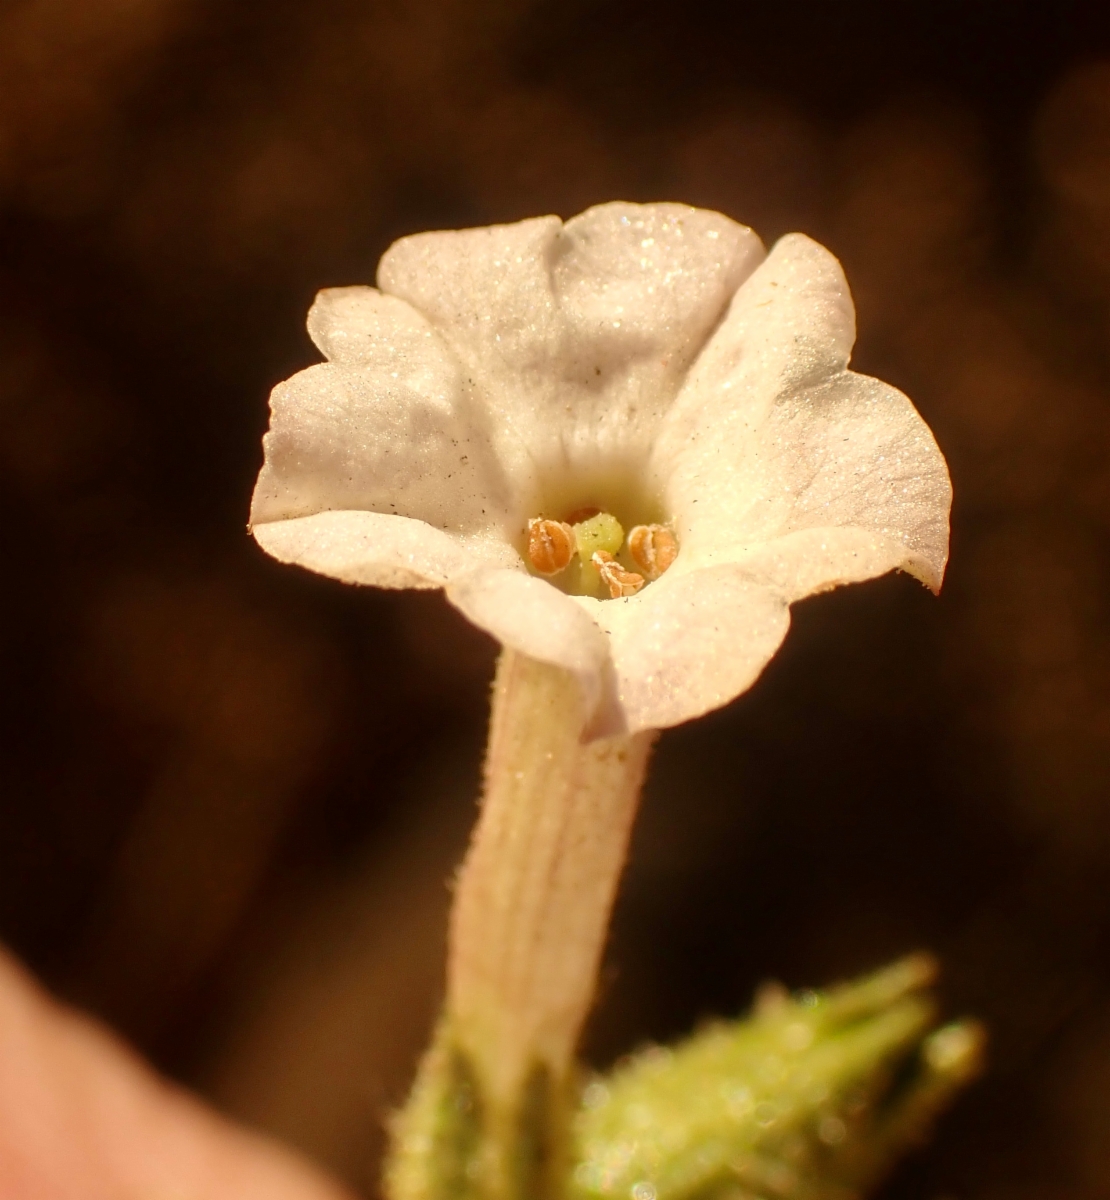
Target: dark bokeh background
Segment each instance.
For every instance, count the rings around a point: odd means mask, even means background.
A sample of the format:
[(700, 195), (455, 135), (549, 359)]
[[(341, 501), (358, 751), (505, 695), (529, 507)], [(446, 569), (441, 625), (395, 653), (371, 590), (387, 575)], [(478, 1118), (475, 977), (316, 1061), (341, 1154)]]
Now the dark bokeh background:
[(59, 992), (104, 1016), (166, 1069), (242, 1119), (277, 1132), (373, 1193), (382, 1113), (399, 1101), (437, 1003), (448, 876), (472, 821), (493, 647), (434, 595), (361, 593), (266, 561), (243, 531), (270, 385), (314, 359), (302, 319), (317, 287), (367, 281), (392, 238), (415, 230), (575, 212), (602, 199), (677, 199), (722, 209), (772, 238), (802, 228), (843, 258), (860, 310), (857, 364), (911, 393), (949, 457), (957, 494), (950, 578), (938, 602), (907, 578), (891, 578), (800, 604), (786, 647), (754, 690), (726, 711), (663, 737), (622, 898), (588, 1054), (602, 1063), (644, 1038), (676, 1035), (708, 1012), (737, 1012), (766, 975), (800, 986), (843, 976), (923, 945), (943, 956), (947, 1009), (980, 1013), (993, 1029), (992, 1070), (889, 1186), (889, 1197), (1103, 1197), (1110, 1193), (1110, 322), (1110, 9), (1080, 2), (588, 0), (5, 0), (0, 5), (0, 488), (3, 510), (0, 934)]

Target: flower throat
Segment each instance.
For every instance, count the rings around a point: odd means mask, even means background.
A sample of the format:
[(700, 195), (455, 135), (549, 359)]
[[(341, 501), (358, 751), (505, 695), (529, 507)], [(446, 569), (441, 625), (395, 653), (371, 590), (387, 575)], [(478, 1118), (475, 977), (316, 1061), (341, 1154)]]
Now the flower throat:
[(634, 595), (669, 568), (677, 556), (678, 544), (673, 530), (662, 524), (636, 525), (628, 534), (614, 515), (591, 506), (569, 513), (564, 520), (537, 517), (529, 520), (527, 558), (533, 571), (551, 579), (569, 593), (615, 599)]

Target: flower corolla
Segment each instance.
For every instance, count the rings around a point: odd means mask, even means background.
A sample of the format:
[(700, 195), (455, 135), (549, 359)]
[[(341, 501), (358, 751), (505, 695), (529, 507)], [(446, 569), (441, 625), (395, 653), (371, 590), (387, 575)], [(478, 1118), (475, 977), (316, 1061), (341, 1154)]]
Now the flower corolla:
[[(348, 582), (391, 588), (443, 588), (452, 604), (508, 647), (576, 673), (586, 691), (596, 734), (669, 727), (723, 705), (752, 685), (787, 633), (790, 603), (813, 593), (901, 569), (937, 590), (947, 558), (951, 490), (943, 456), (911, 402), (895, 388), (847, 369), (855, 332), (853, 303), (838, 260), (807, 236), (788, 234), (767, 253), (755, 233), (720, 214), (672, 203), (617, 203), (597, 206), (564, 223), (553, 215), (485, 228), (418, 234), (397, 241), (380, 260), (376, 286), (321, 291), (308, 316), (309, 333), (327, 361), (302, 371), (273, 390), (271, 425), (250, 515), (254, 537), (272, 556)], [(560, 562), (582, 538), (582, 515), (598, 514), (667, 549), (665, 572), (643, 577), (618, 549), (583, 557), (636, 587), (613, 586), (612, 598), (537, 573), (529, 561), (529, 529), (549, 520)]]

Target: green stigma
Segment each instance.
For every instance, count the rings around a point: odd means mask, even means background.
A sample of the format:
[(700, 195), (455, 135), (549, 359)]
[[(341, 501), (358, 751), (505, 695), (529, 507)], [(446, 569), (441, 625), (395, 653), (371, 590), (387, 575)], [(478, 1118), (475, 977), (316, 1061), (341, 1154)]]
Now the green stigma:
[(597, 567), (592, 563), (592, 555), (600, 550), (616, 557), (624, 543), (625, 533), (619, 521), (610, 513), (601, 512), (573, 526), (579, 560), (579, 586), (577, 590), (581, 595), (596, 595), (602, 585)]

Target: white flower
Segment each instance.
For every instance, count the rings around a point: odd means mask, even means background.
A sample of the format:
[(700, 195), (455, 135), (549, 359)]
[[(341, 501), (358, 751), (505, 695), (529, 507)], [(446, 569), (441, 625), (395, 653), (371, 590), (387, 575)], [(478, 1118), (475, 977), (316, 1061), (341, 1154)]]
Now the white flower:
[[(379, 263), (378, 285), (321, 292), (307, 318), (310, 334), (327, 359), (277, 387), (251, 517), (255, 538), (273, 556), (349, 582), (386, 587), (443, 587), (451, 602), (507, 646), (578, 673), (596, 709), (594, 733), (669, 727), (724, 704), (750, 686), (785, 637), (789, 603), (813, 593), (901, 568), (938, 589), (946, 562), (951, 491), (945, 463), (926, 425), (903, 393), (846, 369), (854, 337), (854, 310), (840, 265), (826, 250), (800, 234), (782, 238), (767, 255), (754, 233), (719, 214), (679, 205), (614, 203), (595, 207), (565, 223), (546, 216), (506, 226), (416, 235), (396, 242)], [(600, 507), (625, 523), (663, 522), (674, 532), (680, 553), (668, 571), (634, 595), (614, 599), (574, 596), (528, 571), (528, 520), (562, 516), (584, 506)]]

